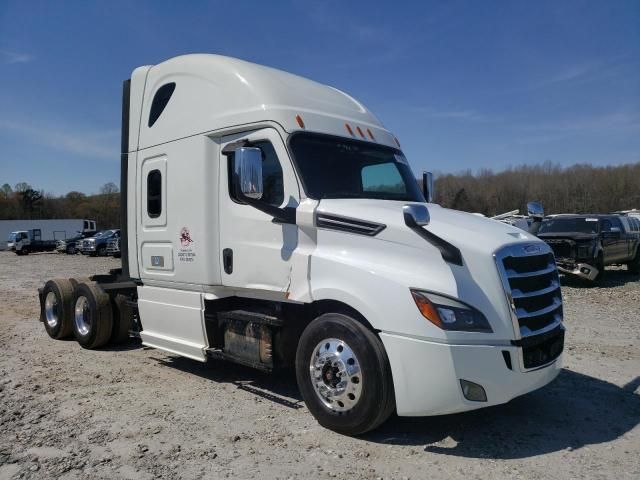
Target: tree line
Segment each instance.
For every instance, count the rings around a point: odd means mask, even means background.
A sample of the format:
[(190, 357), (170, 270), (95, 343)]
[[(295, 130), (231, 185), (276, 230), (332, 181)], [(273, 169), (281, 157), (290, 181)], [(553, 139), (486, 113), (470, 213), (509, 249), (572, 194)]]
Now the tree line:
[[(469, 170), (454, 174), (436, 174), (434, 201), (445, 207), (491, 216), (517, 209), (524, 213), (527, 201), (538, 201), (542, 203), (546, 213), (606, 213), (640, 207), (640, 163), (601, 167), (583, 164), (563, 168), (559, 165), (547, 162), (538, 165), (513, 167), (499, 172), (481, 168), (476, 174)], [(0, 219), (35, 219), (84, 218), (96, 220), (100, 229), (120, 227), (120, 197), (118, 187), (113, 183), (106, 183), (98, 194), (90, 195), (74, 191), (58, 197), (36, 189), (27, 183), (21, 182), (12, 187), (6, 183), (0, 187)]]
[(609, 213), (615, 211), (636, 208), (640, 209), (640, 162), (616, 166), (597, 167), (587, 164), (579, 164), (564, 168), (557, 164), (546, 162), (538, 165), (514, 167), (498, 172), (483, 168), (475, 174), (469, 170), (456, 174), (444, 174), (436, 175), (435, 186), (435, 202), (450, 208), (471, 212), (476, 212), (491, 216), (517, 209), (524, 213), (527, 201), (537, 201), (541, 202), (547, 214), (560, 213)]
[(12, 187), (6, 183), (0, 187), (0, 219), (41, 219), (82, 218), (96, 220), (99, 229), (120, 228), (120, 198), (118, 186), (111, 182), (107, 183), (101, 187), (99, 194), (87, 195), (81, 192), (73, 191), (61, 196), (56, 196), (34, 188), (26, 182), (21, 182)]

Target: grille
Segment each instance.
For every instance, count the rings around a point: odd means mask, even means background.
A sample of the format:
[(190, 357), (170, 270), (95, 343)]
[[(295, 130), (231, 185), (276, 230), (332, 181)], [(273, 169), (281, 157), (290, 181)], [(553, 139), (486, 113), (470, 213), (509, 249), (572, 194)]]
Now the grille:
[(573, 257), (572, 248), (572, 244), (564, 240), (545, 240), (549, 245), (553, 251), (556, 258), (569, 258)]
[[(497, 253), (496, 257), (503, 284), (510, 300), (514, 316), (517, 321), (521, 338), (528, 337), (542, 333), (554, 327), (562, 322), (562, 301), (559, 280), (553, 254), (543, 247), (542, 251), (530, 245), (525, 244), (509, 246)], [(527, 249), (533, 250), (534, 254), (528, 253)]]
[(540, 340), (528, 344), (526, 343), (522, 345), (523, 360), (524, 368), (529, 369), (538, 367), (553, 361), (562, 353), (564, 344), (564, 329), (560, 327), (545, 335), (540, 336)]

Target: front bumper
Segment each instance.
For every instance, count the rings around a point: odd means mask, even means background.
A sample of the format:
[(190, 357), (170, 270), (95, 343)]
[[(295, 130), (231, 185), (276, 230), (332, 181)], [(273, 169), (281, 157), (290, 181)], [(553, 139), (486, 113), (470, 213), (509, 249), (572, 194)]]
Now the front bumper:
[(562, 273), (574, 276), (587, 280), (591, 281), (595, 280), (599, 273), (598, 268), (592, 265), (585, 263), (577, 263), (573, 264), (567, 263), (562, 263), (558, 262), (557, 267), (558, 271)]
[[(561, 368), (562, 354), (549, 364), (537, 369), (525, 371), (521, 361), (522, 348), (514, 346), (465, 345), (452, 345), (417, 339), (393, 334), (381, 333), (380, 337), (388, 354), (391, 366), (395, 391), (397, 412), (401, 416), (425, 416), (447, 414), (476, 409), (505, 403), (516, 397), (540, 388), (552, 381), (558, 374)], [(482, 386), (486, 392), (487, 402), (468, 401), (463, 394), (459, 380), (466, 380)], [(508, 352), (512, 369), (508, 368), (504, 352)]]

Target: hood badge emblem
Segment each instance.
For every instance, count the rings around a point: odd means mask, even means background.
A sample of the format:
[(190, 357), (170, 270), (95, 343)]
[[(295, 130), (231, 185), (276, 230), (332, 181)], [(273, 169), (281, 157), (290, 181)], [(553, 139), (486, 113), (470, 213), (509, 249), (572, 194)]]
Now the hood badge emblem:
[(532, 254), (538, 253), (542, 252), (540, 246), (533, 244), (522, 247), (525, 254)]

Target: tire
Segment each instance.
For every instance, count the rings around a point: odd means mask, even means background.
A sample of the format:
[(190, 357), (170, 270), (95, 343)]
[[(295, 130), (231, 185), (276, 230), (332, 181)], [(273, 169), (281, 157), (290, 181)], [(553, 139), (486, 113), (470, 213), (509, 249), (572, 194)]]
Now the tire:
[[(310, 323), (303, 332), (299, 341), (295, 361), (297, 383), (305, 403), (316, 420), (324, 427), (342, 434), (351, 435), (359, 435), (374, 429), (386, 421), (395, 408), (395, 401), (391, 371), (388, 359), (382, 343), (376, 335), (359, 322), (344, 314), (328, 313), (320, 316)], [(321, 391), (331, 391), (334, 395), (330, 398), (322, 395)], [(347, 386), (341, 387), (343, 380), (336, 380), (348, 376)]]
[(103, 245), (103, 246), (98, 247), (97, 251), (97, 255), (101, 257), (107, 256), (106, 246)]
[(111, 343), (125, 343), (129, 338), (129, 331), (131, 330), (133, 323), (133, 308), (127, 304), (127, 297), (122, 294), (117, 294), (111, 299), (113, 316), (113, 330), (111, 338)]
[(81, 283), (91, 283), (92, 281), (90, 277), (79, 277), (77, 278), (69, 278), (69, 281), (72, 285), (74, 289)]
[(92, 349), (96, 349), (105, 345), (109, 342), (113, 329), (113, 321), (110, 297), (95, 283), (82, 282), (78, 284), (74, 290), (73, 300), (74, 310), (73, 332), (76, 339), (83, 348)]
[(41, 319), (49, 336), (54, 339), (61, 339), (69, 337), (72, 333), (73, 311), (73, 285), (66, 279), (54, 279), (47, 281), (43, 289), (41, 309)]
[(630, 273), (634, 275), (636, 275), (640, 274), (640, 248), (636, 249), (636, 254), (634, 258), (631, 262), (627, 263), (627, 268)]
[(70, 255), (75, 255), (76, 253), (76, 248), (73, 246), (68, 246), (66, 250), (66, 253)]

